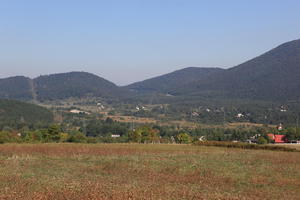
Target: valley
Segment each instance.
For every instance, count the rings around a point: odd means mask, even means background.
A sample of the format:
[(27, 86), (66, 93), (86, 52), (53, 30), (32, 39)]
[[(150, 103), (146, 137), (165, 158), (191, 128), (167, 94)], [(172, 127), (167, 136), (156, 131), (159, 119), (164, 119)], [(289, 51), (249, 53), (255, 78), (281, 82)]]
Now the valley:
[[(28, 120), (28, 111), (24, 109), (2, 112), (3, 123), (0, 125), (3, 132), (2, 142), (12, 141), (67, 142), (73, 141), (88, 142), (110, 142), (179, 143), (183, 133), (186, 138), (185, 143), (190, 143), (201, 139), (210, 140), (248, 142), (258, 143), (259, 139), (264, 143), (272, 143), (271, 133), (286, 138), (283, 142), (300, 142), (299, 120), (300, 112), (300, 64), (300, 40), (295, 40), (283, 44), (255, 58), (229, 69), (192, 67), (185, 68), (163, 75), (121, 87), (103, 78), (89, 72), (72, 72), (56, 74), (44, 75), (31, 79), (21, 76), (0, 79), (0, 97), (7, 102), (12, 101), (12, 105), (22, 105), (30, 107), (38, 106), (41, 113), (33, 114)], [(39, 116), (43, 116), (46, 109), (53, 117), (47, 121), (43, 121)], [(21, 137), (14, 137), (17, 132)]]
[(164, 1), (159, 0), (145, 1), (134, 0), (94, 1), (7, 0), (0, 2), (0, 200), (300, 200), (300, 190), (300, 0), (276, 1), (253, 0), (249, 1), (172, 0)]

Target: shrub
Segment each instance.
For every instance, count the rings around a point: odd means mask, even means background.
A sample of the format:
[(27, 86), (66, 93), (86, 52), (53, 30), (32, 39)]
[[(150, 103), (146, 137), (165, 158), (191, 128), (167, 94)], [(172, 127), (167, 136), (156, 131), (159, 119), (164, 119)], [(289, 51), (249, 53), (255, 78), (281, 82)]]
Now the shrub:
[(142, 134), (140, 131), (136, 130), (134, 131), (129, 132), (128, 137), (129, 137), (129, 141), (132, 142), (139, 142), (137, 143), (141, 142)]
[(181, 133), (176, 136), (176, 141), (181, 144), (187, 144), (191, 142), (191, 136), (190, 138), (189, 134), (185, 133)]
[(50, 142), (54, 141), (52, 142), (59, 142), (60, 138), (60, 134), (61, 130), (59, 129), (61, 129), (59, 125), (53, 124), (55, 125), (50, 125), (52, 126), (48, 127), (47, 132), (43, 133), (45, 134), (44, 138), (45, 136), (46, 141)]
[(19, 137), (17, 133), (7, 132), (8, 131), (4, 131), (0, 132), (0, 144), (11, 142), (17, 142), (17, 143), (21, 142), (21, 138)]
[(267, 144), (268, 142), (265, 138), (261, 136), (261, 137), (258, 138), (257, 141), (258, 144)]
[(68, 141), (69, 135), (68, 133), (59, 133), (60, 140), (58, 141), (63, 142), (67, 142)]
[(85, 143), (87, 142), (87, 138), (83, 133), (77, 132), (79, 133), (76, 133), (72, 135), (68, 138), (67, 142), (81, 143)]

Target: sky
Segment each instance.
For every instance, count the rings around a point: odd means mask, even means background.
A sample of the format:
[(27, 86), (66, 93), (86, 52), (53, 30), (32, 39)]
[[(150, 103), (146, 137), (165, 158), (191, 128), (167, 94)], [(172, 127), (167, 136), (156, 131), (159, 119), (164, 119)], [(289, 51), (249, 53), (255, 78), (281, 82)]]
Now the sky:
[(19, 75), (24, 75), (32, 78), (41, 75), (74, 71), (84, 71), (92, 73), (107, 79), (119, 85), (124, 85), (187, 67), (216, 67), (227, 68), (235, 66), (259, 55), (283, 43), (300, 38), (300, 0), (294, 0), (161, 0), (39, 0), (0, 0), (0, 78)]

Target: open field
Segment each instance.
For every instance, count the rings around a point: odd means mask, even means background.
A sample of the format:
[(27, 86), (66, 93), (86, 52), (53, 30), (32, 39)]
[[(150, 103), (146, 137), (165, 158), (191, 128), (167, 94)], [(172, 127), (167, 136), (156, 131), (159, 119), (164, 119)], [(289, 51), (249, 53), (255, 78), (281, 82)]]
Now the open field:
[(300, 199), (300, 152), (280, 152), (256, 150), (229, 149), (223, 148), (186, 145), (153, 145), (131, 144), (5, 144), (0, 146), (0, 199), (58, 199), (158, 199), (272, 199)]
[[(246, 122), (228, 122), (224, 124), (209, 124), (186, 120), (174, 120), (162, 117), (161, 118), (143, 117), (132, 116), (122, 115), (119, 113), (113, 115), (107, 114), (113, 109), (107, 108), (103, 110), (99, 110), (99, 108), (95, 105), (80, 105), (77, 103), (82, 103), (80, 100), (70, 99), (69, 100), (61, 101), (57, 104), (53, 104), (39, 103), (38, 105), (49, 109), (53, 109), (57, 110), (64, 109), (63, 112), (68, 113), (72, 106), (74, 106), (80, 110), (96, 114), (101, 114), (104, 116), (98, 119), (104, 119), (108, 117), (116, 121), (121, 122), (130, 123), (153, 124), (157, 124), (161, 126), (175, 126), (187, 128), (195, 128), (199, 127), (204, 128), (233, 128), (246, 127), (250, 128), (257, 127), (263, 127), (265, 124)], [(55, 121), (60, 122), (62, 121), (62, 117), (61, 113), (54, 113)], [(148, 104), (145, 107), (149, 108), (162, 105), (160, 104), (152, 105)], [(268, 127), (276, 128), (276, 125), (269, 124)], [(136, 111), (135, 109), (130, 111)]]

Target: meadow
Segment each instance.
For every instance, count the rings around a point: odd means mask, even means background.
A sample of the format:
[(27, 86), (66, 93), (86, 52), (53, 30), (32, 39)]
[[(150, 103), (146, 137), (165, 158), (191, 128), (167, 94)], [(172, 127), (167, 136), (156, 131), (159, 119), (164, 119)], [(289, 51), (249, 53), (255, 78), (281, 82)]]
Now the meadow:
[(107, 199), (121, 200), (128, 199), (225, 199), (286, 199), (300, 199), (300, 153), (263, 150), (248, 150), (232, 148), (213, 147), (190, 145), (168, 144), (1, 144), (0, 149), (0, 200), (23, 199), (30, 199), (41, 200), (48, 199), (63, 200), (82, 199), (86, 200)]

